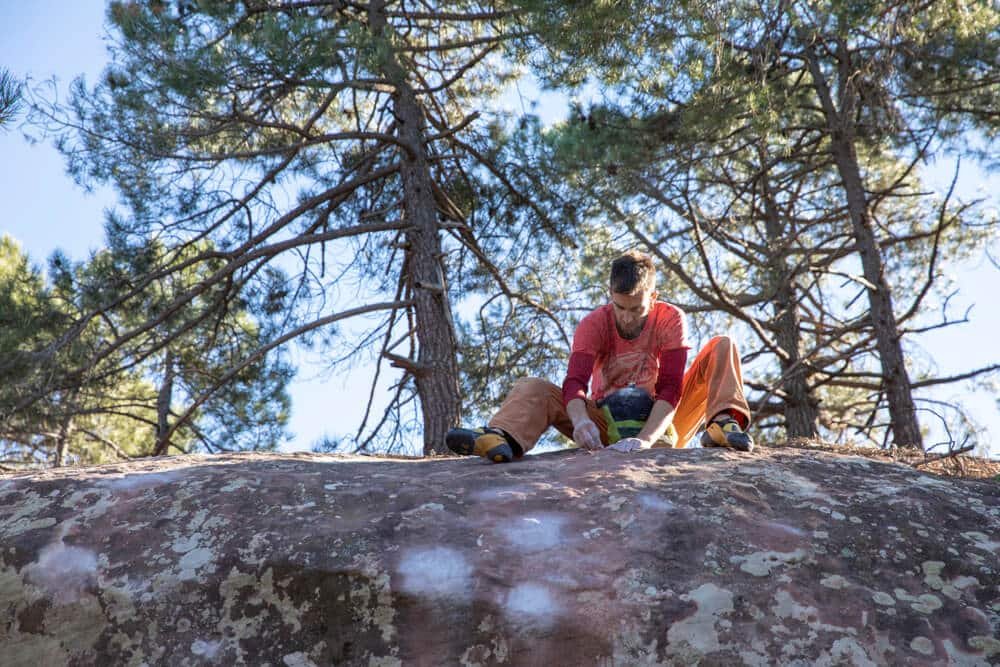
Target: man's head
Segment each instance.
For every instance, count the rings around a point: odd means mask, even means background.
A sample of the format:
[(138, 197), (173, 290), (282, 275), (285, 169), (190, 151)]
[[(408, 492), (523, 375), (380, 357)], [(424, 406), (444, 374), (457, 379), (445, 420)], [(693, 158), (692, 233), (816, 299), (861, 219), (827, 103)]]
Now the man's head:
[(612, 262), (609, 284), (609, 288), (616, 324), (621, 335), (626, 338), (634, 338), (640, 334), (657, 295), (655, 287), (656, 279), (656, 272), (651, 258), (646, 254), (633, 250), (622, 255)]

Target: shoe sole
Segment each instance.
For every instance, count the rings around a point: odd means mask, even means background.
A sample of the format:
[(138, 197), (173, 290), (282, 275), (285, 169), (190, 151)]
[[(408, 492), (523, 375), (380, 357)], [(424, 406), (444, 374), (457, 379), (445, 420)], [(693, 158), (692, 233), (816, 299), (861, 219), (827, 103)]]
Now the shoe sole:
[(445, 439), (446, 446), (454, 453), (465, 456), (479, 455), (495, 463), (500, 463), (511, 462), (514, 457), (512, 447), (507, 443), (501, 443), (483, 453), (477, 452), (475, 448), (476, 446), (475, 439), (467, 435), (459, 433), (455, 434), (448, 433)]
[(726, 441), (724, 444), (717, 442), (706, 428), (701, 437), (701, 445), (706, 448), (715, 447), (729, 448), (746, 453), (753, 452), (754, 444), (751, 438), (745, 433), (726, 433), (724, 436)]
[(459, 434), (454, 435), (448, 432), (445, 439), (446, 446), (453, 452), (460, 455), (466, 456), (474, 454), (474, 441), (463, 435)]
[(507, 463), (513, 461), (513, 451), (509, 444), (504, 443), (489, 450), (489, 451), (483, 456), (494, 463)]

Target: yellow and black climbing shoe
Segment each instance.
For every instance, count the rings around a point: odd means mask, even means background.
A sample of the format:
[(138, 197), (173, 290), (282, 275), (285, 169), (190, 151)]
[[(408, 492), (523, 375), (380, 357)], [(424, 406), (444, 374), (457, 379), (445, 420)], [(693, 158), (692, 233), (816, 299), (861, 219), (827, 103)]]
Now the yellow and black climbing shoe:
[(461, 455), (472, 455), (481, 456), (495, 463), (504, 463), (512, 461), (514, 457), (513, 447), (501, 430), (487, 427), (476, 429), (454, 428), (448, 431), (445, 438), (446, 444), (451, 451)]
[(714, 420), (708, 424), (701, 437), (701, 447), (728, 447), (745, 452), (751, 452), (754, 446), (754, 442), (749, 434), (743, 431), (738, 422), (730, 416), (719, 420)]

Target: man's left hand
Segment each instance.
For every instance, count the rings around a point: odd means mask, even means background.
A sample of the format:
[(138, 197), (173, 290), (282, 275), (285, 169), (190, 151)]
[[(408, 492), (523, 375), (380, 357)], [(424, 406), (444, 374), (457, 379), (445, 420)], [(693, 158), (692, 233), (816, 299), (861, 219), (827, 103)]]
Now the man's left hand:
[(622, 453), (629, 453), (644, 448), (646, 443), (642, 440), (633, 436), (632, 438), (624, 438), (609, 446), (609, 448)]

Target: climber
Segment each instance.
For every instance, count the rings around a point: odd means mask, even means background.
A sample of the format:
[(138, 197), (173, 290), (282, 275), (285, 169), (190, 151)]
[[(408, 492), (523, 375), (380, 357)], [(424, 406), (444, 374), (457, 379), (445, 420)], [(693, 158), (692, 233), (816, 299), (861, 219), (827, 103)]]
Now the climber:
[(561, 388), (541, 378), (519, 378), (486, 428), (453, 428), (446, 434), (446, 445), (457, 454), (482, 456), (496, 463), (508, 462), (531, 450), (548, 426), (553, 426), (586, 450), (596, 451), (612, 444), (619, 452), (652, 447), (685, 447), (707, 422), (699, 440), (703, 447), (727, 447), (746, 452), (753, 450), (753, 440), (747, 432), (751, 414), (743, 393), (740, 357), (733, 341), (724, 335), (711, 339), (685, 371), (689, 345), (685, 315), (679, 307), (657, 300), (655, 267), (649, 255), (632, 250), (612, 261), (609, 284), (610, 302), (587, 314), (576, 328), (565, 379)]

